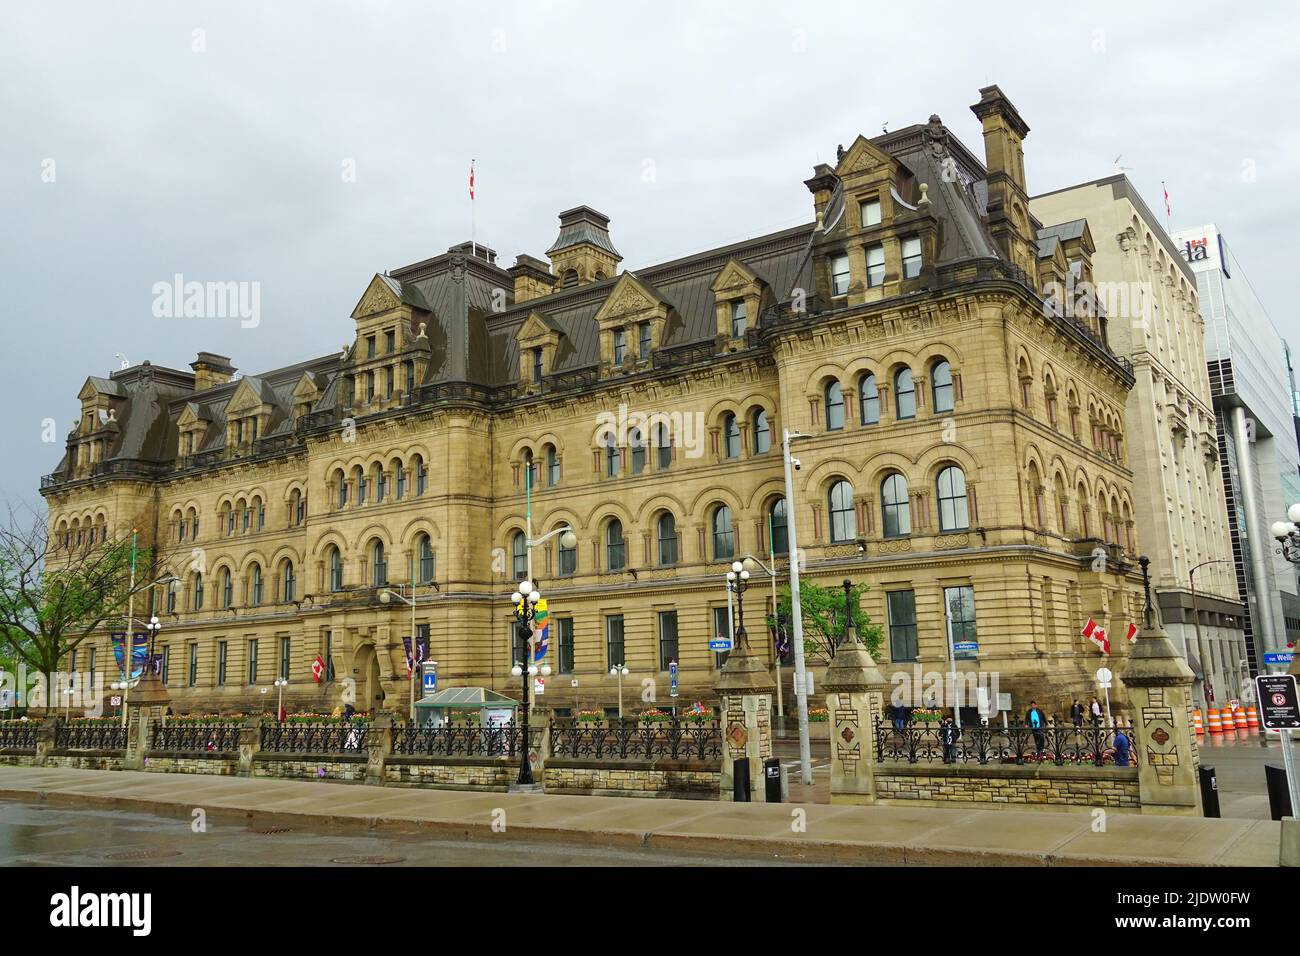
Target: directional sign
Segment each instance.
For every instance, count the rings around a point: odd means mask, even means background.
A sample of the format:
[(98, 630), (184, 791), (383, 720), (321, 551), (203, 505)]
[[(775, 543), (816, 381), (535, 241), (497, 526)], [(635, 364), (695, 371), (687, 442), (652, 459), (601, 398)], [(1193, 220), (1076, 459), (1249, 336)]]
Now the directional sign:
[(709, 646), (711, 650), (720, 652), (725, 651), (730, 651), (732, 648), (732, 642), (726, 638), (719, 638), (710, 641)]
[(970, 653), (978, 651), (978, 642), (966, 641), (953, 643), (953, 648), (955, 653)]
[(423, 696), (429, 696), (436, 692), (437, 688), (437, 661), (429, 661), (424, 663), (422, 674)]
[(1269, 665), (1279, 665), (1290, 664), (1293, 660), (1294, 655), (1290, 652), (1281, 652), (1277, 653), (1266, 653), (1264, 656), (1265, 663)]
[(1300, 701), (1297, 696), (1297, 688), (1295, 676), (1288, 674), (1280, 675), (1258, 675), (1255, 679), (1261, 726), (1266, 730), (1277, 731), (1300, 728)]
[(678, 666), (676, 661), (670, 661), (669, 667), (670, 683), (670, 697), (676, 697), (679, 695), (678, 686)]

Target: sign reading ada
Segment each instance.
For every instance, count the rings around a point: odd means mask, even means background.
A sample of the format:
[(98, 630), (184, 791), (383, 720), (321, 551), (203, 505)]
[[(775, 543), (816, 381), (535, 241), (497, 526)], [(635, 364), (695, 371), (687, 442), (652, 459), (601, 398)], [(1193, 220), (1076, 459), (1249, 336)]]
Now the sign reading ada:
[(1300, 728), (1300, 700), (1298, 700), (1295, 675), (1282, 674), (1280, 675), (1259, 675), (1255, 677), (1257, 698), (1261, 725), (1265, 730), (1278, 732), (1285, 730)]

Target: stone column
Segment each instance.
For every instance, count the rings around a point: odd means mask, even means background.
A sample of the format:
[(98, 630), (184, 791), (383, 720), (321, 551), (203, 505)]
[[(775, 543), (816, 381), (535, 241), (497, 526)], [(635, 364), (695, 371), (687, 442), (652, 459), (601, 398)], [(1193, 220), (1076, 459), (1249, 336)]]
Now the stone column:
[[(876, 758), (876, 724), (882, 713), (886, 681), (857, 632), (853, 618), (849, 616), (847, 633), (823, 679), (830, 729), (831, 773), (831, 804), (874, 804), (874, 766)], [(851, 590), (851, 582), (844, 581), (847, 603)]]
[(371, 721), (366, 737), (367, 751), (368, 756), (365, 782), (369, 784), (382, 784), (384, 780), (384, 766), (392, 748), (392, 736), (393, 718), (387, 714), (380, 714)]
[(763, 761), (772, 756), (772, 696), (775, 684), (766, 664), (752, 652), (743, 623), (736, 632), (737, 646), (721, 669), (715, 688), (720, 699), (722, 712), (722, 758), (720, 784), (720, 800), (733, 801), (734, 766), (739, 762), (748, 761), (751, 800), (765, 802), (765, 789), (763, 777)]
[(145, 673), (127, 698), (127, 737), (124, 758), (124, 768), (130, 770), (143, 770), (148, 749), (151, 725), (161, 720), (170, 703), (170, 698), (159, 677), (148, 664)]
[(35, 755), (33, 765), (39, 767), (47, 766), (51, 752), (56, 748), (57, 740), (57, 731), (60, 724), (60, 718), (56, 716), (48, 716), (39, 721), (36, 731)]
[(1120, 675), (1127, 690), (1134, 718), (1134, 739), (1132, 743), (1138, 762), (1141, 808), (1143, 813), (1199, 816), (1203, 814), (1198, 777), (1199, 755), (1191, 718), (1193, 673), (1178, 652), (1152, 609), (1150, 598), (1149, 559), (1143, 555), (1139, 560), (1143, 572), (1145, 595), (1144, 622)]
[(236, 774), (242, 777), (253, 777), (253, 768), (256, 755), (260, 749), (261, 733), (261, 717), (249, 717), (244, 720), (239, 732), (239, 749), (238, 764)]

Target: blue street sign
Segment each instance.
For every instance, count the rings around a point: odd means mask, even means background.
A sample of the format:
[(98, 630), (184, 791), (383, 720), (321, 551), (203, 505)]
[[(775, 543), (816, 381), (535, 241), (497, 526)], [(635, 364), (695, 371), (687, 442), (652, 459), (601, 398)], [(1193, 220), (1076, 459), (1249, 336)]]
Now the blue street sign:
[(670, 696), (674, 697), (678, 696), (678, 671), (676, 661), (670, 661), (669, 669), (670, 677)]
[(962, 653), (969, 652), (976, 652), (978, 649), (978, 642), (956, 642), (953, 646), (954, 652)]
[(732, 644), (730, 640), (725, 638), (717, 639), (709, 641), (709, 648), (714, 651), (730, 651), (732, 648)]
[(436, 691), (437, 687), (437, 677), (436, 662), (429, 662), (424, 665), (423, 676), (423, 690), (426, 697)]
[(1294, 655), (1290, 652), (1281, 652), (1279, 653), (1266, 653), (1264, 656), (1265, 663), (1271, 665), (1291, 664)]

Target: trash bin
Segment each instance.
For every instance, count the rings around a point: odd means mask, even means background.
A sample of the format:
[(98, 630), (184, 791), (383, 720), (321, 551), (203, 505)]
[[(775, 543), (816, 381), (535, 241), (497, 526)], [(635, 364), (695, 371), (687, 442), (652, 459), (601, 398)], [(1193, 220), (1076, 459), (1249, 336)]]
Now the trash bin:
[(750, 787), (750, 764), (748, 759), (740, 759), (733, 762), (733, 802), (750, 802), (751, 798)]
[(1217, 818), (1221, 817), (1217, 784), (1216, 768), (1202, 765), (1199, 769), (1199, 778), (1203, 808), (1203, 817)]
[(765, 793), (766, 803), (782, 803), (782, 779), (780, 759), (773, 757), (764, 761)]
[(1285, 816), (1293, 816), (1287, 779), (1284, 767), (1271, 764), (1265, 764), (1266, 782), (1269, 800), (1271, 819), (1280, 820)]

